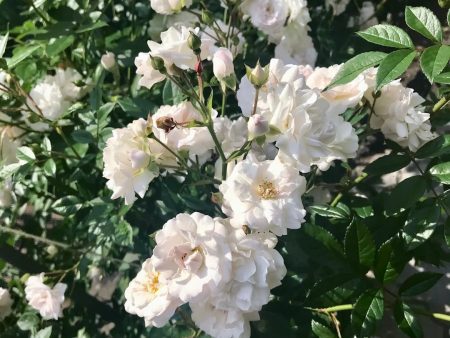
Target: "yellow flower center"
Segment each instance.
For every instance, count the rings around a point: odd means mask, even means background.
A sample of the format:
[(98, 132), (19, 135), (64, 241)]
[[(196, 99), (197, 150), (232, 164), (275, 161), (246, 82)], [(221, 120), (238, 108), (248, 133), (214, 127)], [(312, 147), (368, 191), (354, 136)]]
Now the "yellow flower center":
[(159, 289), (159, 273), (155, 273), (152, 277), (150, 277), (147, 283), (146, 287), (148, 292), (155, 294)]
[(274, 199), (278, 196), (278, 192), (275, 186), (272, 181), (265, 180), (257, 186), (256, 193), (257, 191), (257, 195), (263, 199)]

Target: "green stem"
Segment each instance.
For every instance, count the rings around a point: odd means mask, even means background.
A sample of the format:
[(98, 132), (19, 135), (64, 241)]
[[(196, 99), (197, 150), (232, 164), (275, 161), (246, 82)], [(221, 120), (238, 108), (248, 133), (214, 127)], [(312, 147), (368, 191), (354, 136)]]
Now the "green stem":
[[(368, 176), (366, 173), (363, 173), (355, 179), (346, 189), (346, 191), (350, 190), (351, 189), (362, 181)], [(335, 207), (343, 197), (343, 193), (341, 191), (334, 199), (330, 205), (331, 207)]]
[(439, 313), (432, 313), (431, 316), (437, 319), (438, 319), (450, 322), (450, 315)]
[(11, 233), (21, 237), (23, 237), (35, 240), (39, 242), (44, 243), (49, 245), (53, 245), (59, 247), (63, 249), (68, 249), (71, 247), (67, 244), (63, 243), (52, 240), (35, 235), (27, 233), (21, 230), (15, 229), (10, 228), (3, 226), (0, 225), (0, 231), (2, 232)]
[(50, 22), (39, 9), (35, 6), (34, 1), (31, 1), (32, 8), (34, 9), (34, 10), (38, 15), (47, 25), (51, 23)]
[(190, 169), (189, 168), (186, 162), (180, 155), (175, 152), (169, 147), (165, 144), (158, 138), (153, 134), (150, 137), (153, 139), (167, 150), (179, 161), (182, 167), (186, 170)]
[(432, 111), (434, 113), (438, 111), (444, 107), (448, 102), (450, 100), (450, 96), (444, 96), (433, 106)]
[(352, 310), (354, 306), (353, 304), (345, 304), (343, 305), (339, 305), (331, 307), (325, 308), (312, 308), (306, 307), (304, 308), (315, 312), (326, 313), (331, 313), (335, 312)]
[(223, 93), (222, 97), (221, 114), (221, 116), (225, 116), (226, 97), (226, 90), (227, 92), (226, 86), (223, 86), (222, 95)]
[(214, 126), (213, 125), (212, 120), (210, 120), (207, 125), (207, 127), (210, 133), (217, 150), (222, 161), (222, 179), (225, 180), (227, 175), (226, 171), (227, 165), (227, 159), (224, 153), (216, 134), (214, 130)]
[(82, 160), (81, 156), (79, 154), (71, 143), (70, 143), (65, 134), (60, 126), (56, 126), (55, 128), (57, 132), (61, 137), (68, 147), (72, 148), (71, 149), (74, 153), (76, 157), (80, 160)]
[(259, 96), (259, 88), (256, 88), (255, 98), (254, 101), (252, 114), (251, 114), (252, 116), (255, 115), (257, 109), (257, 105)]

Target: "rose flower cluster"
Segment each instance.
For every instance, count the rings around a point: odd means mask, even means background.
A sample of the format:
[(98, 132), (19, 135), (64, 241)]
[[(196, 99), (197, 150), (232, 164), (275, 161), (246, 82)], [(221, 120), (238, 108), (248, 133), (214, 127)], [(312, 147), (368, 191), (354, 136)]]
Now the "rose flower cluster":
[[(169, 80), (183, 88), (189, 100), (170, 106), (162, 106), (146, 120), (135, 120), (125, 128), (115, 129), (104, 150), (104, 175), (115, 198), (124, 197), (126, 204), (132, 204), (138, 195), (142, 198), (152, 180), (163, 173), (176, 175), (178, 171), (186, 171), (195, 163), (214, 162), (219, 191), (217, 200), (226, 218), (214, 218), (199, 213), (181, 214), (170, 220), (157, 232), (152, 256), (143, 263), (141, 270), (130, 283), (125, 293), (127, 311), (144, 319), (147, 325), (161, 327), (167, 323), (181, 305), (188, 303), (192, 312), (192, 319), (199, 328), (214, 337), (250, 337), (250, 321), (259, 319), (258, 312), (271, 298), (271, 289), (279, 285), (286, 273), (283, 259), (276, 249), (277, 236), (287, 235), (287, 229), (298, 229), (306, 216), (301, 199), (306, 189), (306, 179), (301, 175), (316, 167), (321, 171), (327, 171), (335, 160), (344, 160), (355, 157), (358, 149), (358, 136), (352, 125), (344, 119), (343, 113), (367, 102), (374, 107), (370, 122), (372, 129), (379, 129), (387, 138), (413, 151), (436, 136), (430, 131), (429, 115), (421, 109), (422, 98), (396, 81), (386, 86), (376, 101), (372, 96), (377, 69), (371, 68), (349, 83), (325, 90), (342, 65), (314, 69), (315, 56), (305, 57), (288, 48), (291, 35), (295, 36), (297, 45), (305, 49), (297, 40), (296, 30), (307, 36), (308, 12), (302, 1), (251, 1), (244, 1), (241, 8), (255, 26), (279, 44), (274, 57), (266, 67), (247, 68), (247, 74), (238, 82), (235, 75), (233, 60), (240, 51), (238, 44), (225, 49), (217, 29), (213, 32), (195, 27), (187, 20), (184, 25), (175, 24), (162, 33), (159, 42), (148, 41), (149, 51), (140, 53), (135, 60), (140, 85), (150, 89), (158, 82)], [(236, 96), (242, 114), (234, 119), (220, 115), (213, 107), (208, 107), (202, 92), (202, 65), (212, 60), (213, 72), (223, 92), (237, 87)], [(152, 8), (165, 15), (177, 13), (191, 2), (152, 1)], [(199, 78), (198, 89), (184, 87), (188, 73), (196, 73)], [(273, 11), (261, 12), (261, 8), (273, 7)]]

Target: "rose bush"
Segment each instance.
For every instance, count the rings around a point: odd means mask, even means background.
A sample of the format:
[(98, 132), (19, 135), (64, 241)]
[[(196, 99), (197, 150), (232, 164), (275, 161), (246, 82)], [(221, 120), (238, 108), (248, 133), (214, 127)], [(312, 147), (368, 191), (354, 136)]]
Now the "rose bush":
[(434, 337), (448, 332), (448, 297), (428, 297), (434, 292), (443, 295), (448, 271), (450, 236), (450, 155), (449, 120), (450, 49), (445, 0), (422, 7), (413, 1), (259, 0), (188, 0), (15, 2), (0, 1), (0, 144), (0, 336), (5, 337), (202, 337), (225, 338), (272, 337)]

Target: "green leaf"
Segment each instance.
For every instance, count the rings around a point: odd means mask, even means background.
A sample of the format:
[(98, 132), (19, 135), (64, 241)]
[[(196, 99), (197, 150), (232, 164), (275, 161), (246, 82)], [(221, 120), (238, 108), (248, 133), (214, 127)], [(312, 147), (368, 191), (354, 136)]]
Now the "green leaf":
[(373, 162), (368, 165), (364, 170), (367, 174), (380, 176), (389, 173), (397, 171), (407, 166), (411, 161), (408, 155), (404, 154), (391, 154), (384, 156), (377, 159)]
[(307, 234), (319, 242), (325, 247), (331, 251), (333, 251), (339, 254), (343, 254), (343, 250), (341, 245), (330, 232), (319, 226), (312, 224), (306, 224), (302, 227)]
[(434, 78), (434, 82), (444, 84), (450, 84), (450, 72), (445, 72), (440, 74)]
[(407, 335), (412, 338), (423, 338), (423, 333), (422, 328), (419, 322), (408, 305), (400, 301), (397, 301), (394, 308), (394, 315), (397, 325), (401, 331)]
[(127, 98), (122, 98), (117, 101), (117, 102), (123, 111), (129, 113), (136, 114), (134, 113), (139, 113), (141, 112), (141, 108), (130, 98), (126, 97)]
[(56, 173), (56, 165), (55, 161), (51, 158), (44, 163), (43, 169), (46, 176), (50, 176), (50, 177), (55, 175)]
[(74, 32), (78, 33), (82, 33), (90, 31), (95, 30), (108, 26), (108, 25), (105, 21), (99, 20), (97, 22), (82, 26), (77, 30)]
[(80, 209), (82, 205), (78, 198), (77, 197), (72, 195), (69, 195), (55, 201), (52, 206), (52, 209), (57, 213), (64, 216), (69, 216), (74, 213)]
[(8, 31), (5, 35), (1, 36), (0, 37), (0, 58), (3, 57), (4, 53), (6, 49), (7, 44), (9, 36), (9, 32)]
[(314, 320), (312, 320), (311, 324), (312, 332), (319, 338), (336, 338), (336, 336), (329, 328), (322, 324)]
[(115, 103), (113, 102), (108, 102), (100, 107), (97, 112), (97, 118), (98, 122), (97, 122), (99, 126), (104, 126), (102, 125), (106, 122), (107, 118), (112, 111), (115, 107)]
[(423, 7), (413, 7), (407, 6), (405, 10), (405, 16), (406, 24), (412, 29), (416, 31), (425, 37), (431, 40), (438, 42), (442, 42), (442, 28), (439, 20), (433, 12), (427, 8)]
[(403, 208), (408, 208), (415, 204), (424, 194), (426, 190), (426, 181), (424, 177), (420, 176), (414, 176), (406, 179), (402, 181), (394, 188), (390, 194), (385, 200), (385, 210), (388, 215), (392, 215), (399, 211)]
[(408, 68), (416, 56), (416, 52), (408, 49), (400, 49), (402, 50), (395, 51), (389, 54), (381, 63), (378, 69), (376, 80), (376, 91), (380, 90), (383, 86), (391, 82), (401, 76)]
[(336, 274), (330, 275), (325, 278), (318, 281), (313, 286), (309, 291), (307, 295), (307, 299), (309, 300), (318, 298), (344, 284), (349, 281), (353, 280), (355, 278), (355, 274), (351, 273), (340, 273)]
[(426, 48), (423, 52), (420, 59), (420, 64), (422, 69), (424, 73), (427, 77), (430, 82), (433, 82), (436, 77), (441, 74), (450, 59), (450, 47), (445, 45), (437, 45)]
[(55, 56), (57, 55), (69, 47), (73, 44), (75, 40), (75, 36), (73, 35), (69, 35), (58, 38), (50, 43), (46, 48), (46, 52), (49, 57)]
[(76, 142), (79, 143), (83, 143), (85, 144), (92, 143), (95, 141), (93, 136), (92, 135), (92, 134), (85, 130), (76, 130), (71, 133), (71, 135), (72, 139)]
[(446, 135), (442, 135), (428, 142), (418, 149), (415, 156), (420, 159), (431, 157), (437, 157), (446, 154), (450, 153), (450, 135), (448, 134)]
[(359, 299), (358, 299), (352, 312), (351, 319), (352, 326), (356, 337), (361, 338), (371, 337), (375, 331), (377, 322), (382, 319), (384, 311), (384, 302), (382, 290), (371, 289), (362, 294)]
[(21, 164), (32, 162), (32, 161), (36, 160), (36, 157), (32, 149), (28, 147), (24, 146), (17, 149), (17, 158)]
[(49, 326), (37, 332), (37, 334), (32, 338), (50, 338), (51, 336), (52, 331), (52, 327), (50, 326)]
[(402, 284), (399, 289), (399, 293), (403, 296), (415, 296), (421, 294), (426, 291), (433, 287), (444, 274), (439, 273), (429, 272), (421, 272), (423, 273), (418, 273), (411, 276), (404, 282)]
[(7, 61), (8, 68), (13, 68), (21, 62), (29, 57), (35, 52), (42, 47), (38, 45), (24, 45), (26, 46), (22, 46), (15, 49), (14, 52), (13, 56)]
[(372, 43), (388, 47), (401, 48), (405, 48), (414, 49), (414, 45), (410, 37), (405, 31), (398, 27), (392, 25), (384, 24), (380, 24), (371, 27), (363, 31), (356, 33), (360, 36), (366, 40)]
[(20, 317), (17, 322), (17, 324), (20, 330), (25, 331), (30, 331), (34, 329), (39, 323), (40, 321), (37, 315), (33, 312), (24, 312)]
[(341, 67), (336, 75), (326, 89), (329, 89), (335, 86), (345, 84), (351, 81), (357, 77), (361, 73), (365, 70), (371, 67), (378, 65), (388, 54), (381, 52), (367, 52), (358, 55), (352, 58), (346, 62)]
[(441, 163), (434, 166), (430, 169), (430, 174), (440, 182), (444, 184), (450, 184), (450, 162), (444, 162), (446, 163)]
[(51, 142), (47, 136), (45, 136), (42, 141), (42, 145), (41, 146), (43, 151), (46, 155), (50, 155), (52, 148)]
[(165, 82), (162, 95), (164, 105), (174, 105), (180, 103), (183, 99), (183, 94), (176, 84), (169, 80)]
[(403, 229), (402, 235), (406, 243), (408, 251), (414, 249), (429, 239), (434, 232), (438, 223), (440, 215), (440, 206), (434, 205), (430, 205), (422, 206), (416, 209), (414, 209), (409, 213), (408, 218)]
[(382, 283), (386, 284), (396, 279), (401, 272), (403, 266), (397, 265), (398, 259), (393, 240), (389, 240), (381, 245), (377, 253), (375, 262), (374, 267), (374, 273), (377, 280)]
[(374, 241), (372, 235), (366, 225), (358, 221), (353, 221), (349, 226), (346, 232), (344, 241), (345, 247), (345, 254), (348, 260), (352, 263), (360, 267), (363, 272), (367, 271), (372, 265), (374, 261), (375, 257), (376, 250)]
[(318, 205), (310, 206), (309, 209), (311, 213), (317, 214), (324, 217), (334, 219), (339, 219), (344, 220), (349, 219), (351, 215), (350, 210), (345, 206), (341, 202), (339, 206), (334, 207), (327, 205)]
[(13, 163), (8, 165), (0, 167), (0, 179), (5, 179), (12, 176), (14, 174), (22, 167), (22, 164), (18, 163)]

